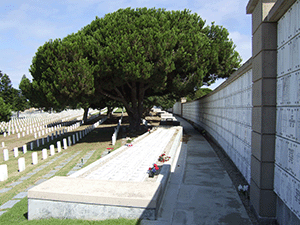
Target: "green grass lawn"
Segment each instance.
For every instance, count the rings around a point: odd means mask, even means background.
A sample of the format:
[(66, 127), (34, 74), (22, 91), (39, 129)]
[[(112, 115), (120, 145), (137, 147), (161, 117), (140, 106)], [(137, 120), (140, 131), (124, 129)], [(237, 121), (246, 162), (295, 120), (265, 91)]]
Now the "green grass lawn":
[[(101, 125), (86, 136), (79, 142), (65, 150), (52, 156), (48, 156), (47, 160), (41, 160), (41, 150), (43, 147), (29, 151), (25, 154), (21, 153), (20, 157), (26, 157), (26, 169), (22, 173), (18, 172), (17, 159), (12, 156), (9, 160), (4, 163), (8, 164), (9, 172), (9, 179), (0, 183), (0, 189), (10, 187), (9, 185), (32, 171), (60, 154), (67, 153), (42, 170), (37, 173), (5, 193), (0, 193), (0, 205), (1, 205), (10, 200), (17, 194), (26, 190), (26, 188), (30, 187), (43, 176), (75, 153), (79, 151), (81, 152), (66, 165), (57, 172), (54, 176), (65, 176), (86, 154), (92, 150), (96, 150), (89, 160), (85, 163), (84, 167), (99, 159), (106, 148), (111, 147), (111, 137), (120, 113), (118, 115), (111, 118), (109, 122)], [(59, 224), (120, 224), (124, 225), (131, 224), (139, 224), (139, 220), (118, 219), (114, 220), (96, 221), (71, 220), (49, 219), (28, 221), (27, 217), (28, 207), (28, 202), (27, 198), (24, 198), (10, 209), (7, 209), (7, 212), (0, 216), (0, 224)], [(38, 151), (39, 160), (37, 165), (31, 165), (31, 153), (34, 151)], [(125, 144), (122, 140), (122, 132), (120, 131), (119, 137), (113, 150), (115, 150)], [(26, 141), (26, 137), (23, 140), (18, 139), (15, 141)], [(85, 128), (83, 126), (76, 130)], [(13, 154), (10, 148), (10, 154)], [(48, 147), (51, 143), (47, 143)]]

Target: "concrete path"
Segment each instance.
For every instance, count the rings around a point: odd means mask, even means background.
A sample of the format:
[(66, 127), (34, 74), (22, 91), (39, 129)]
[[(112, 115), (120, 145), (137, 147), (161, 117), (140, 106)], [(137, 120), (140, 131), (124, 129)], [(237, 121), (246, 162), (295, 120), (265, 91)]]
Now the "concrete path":
[(176, 225), (183, 225), (206, 224), (210, 225), (219, 224), (242, 225), (252, 224), (241, 201), (236, 190), (233, 185), (227, 173), (223, 167), (218, 157), (205, 138), (188, 123), (184, 120), (177, 117), (184, 129), (184, 134), (190, 135), (187, 143), (183, 143), (182, 147), (175, 170), (172, 172), (158, 216), (157, 221), (151, 221), (143, 220), (140, 225), (149, 225), (156, 224), (165, 225), (169, 224)]
[(148, 175), (147, 173), (148, 169), (152, 164), (156, 162), (159, 155), (162, 154), (168, 143), (174, 134), (176, 130), (174, 129), (162, 128), (158, 128), (157, 130), (147, 136), (142, 140), (138, 142), (131, 147), (121, 153), (107, 163), (103, 165), (94, 171), (83, 177), (89, 179), (103, 180), (124, 181), (128, 181), (143, 182)]

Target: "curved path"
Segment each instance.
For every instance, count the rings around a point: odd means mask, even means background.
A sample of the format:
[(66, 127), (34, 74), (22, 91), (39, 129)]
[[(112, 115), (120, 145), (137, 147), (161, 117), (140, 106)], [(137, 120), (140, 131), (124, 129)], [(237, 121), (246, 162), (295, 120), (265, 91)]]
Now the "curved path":
[(157, 221), (149, 221), (143, 220), (140, 225), (149, 225), (156, 224), (165, 225), (169, 224), (176, 225), (188, 225), (205, 224), (210, 225), (219, 224), (242, 225), (252, 224), (233, 184), (227, 173), (223, 167), (218, 157), (212, 148), (202, 135), (197, 131), (187, 122), (181, 118), (176, 117), (184, 129), (184, 133), (190, 137), (187, 143), (183, 143), (182, 147), (175, 170), (171, 173), (169, 182), (159, 212)]

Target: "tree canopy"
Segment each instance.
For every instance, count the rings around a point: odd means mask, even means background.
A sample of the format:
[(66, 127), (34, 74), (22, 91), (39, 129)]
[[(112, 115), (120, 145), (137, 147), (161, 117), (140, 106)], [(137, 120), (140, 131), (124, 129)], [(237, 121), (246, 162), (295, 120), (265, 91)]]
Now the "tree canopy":
[(76, 33), (70, 35), (63, 39), (51, 40), (39, 48), (32, 62), (30, 69), (33, 80), (29, 85), (29, 90), (42, 94), (37, 102), (46, 106), (64, 107), (68, 105), (81, 104), (94, 105), (110, 99), (117, 101), (124, 105), (129, 116), (132, 129), (138, 129), (141, 116), (151, 102), (157, 102), (159, 96), (167, 96), (174, 100), (194, 92), (204, 84), (208, 85), (217, 79), (227, 77), (240, 66), (241, 60), (232, 41), (228, 37), (229, 33), (225, 28), (216, 25), (206, 26), (204, 21), (196, 14), (192, 14), (189, 10), (177, 11), (167, 11), (163, 9), (148, 8), (139, 8), (135, 9), (127, 8), (106, 15), (102, 18), (97, 18), (88, 25)]
[(0, 121), (6, 121), (10, 120), (11, 115), (11, 111), (15, 111), (17, 112), (22, 111), (28, 107), (27, 99), (23, 96), (21, 91), (12, 87), (11, 81), (8, 75), (4, 73), (4, 75), (0, 70), (0, 95), (1, 101), (0, 105), (1, 111)]

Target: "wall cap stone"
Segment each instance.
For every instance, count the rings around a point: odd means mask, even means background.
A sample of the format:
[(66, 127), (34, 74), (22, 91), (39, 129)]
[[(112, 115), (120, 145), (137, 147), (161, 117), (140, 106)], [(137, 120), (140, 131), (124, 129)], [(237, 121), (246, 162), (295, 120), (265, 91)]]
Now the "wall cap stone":
[(270, 22), (277, 22), (288, 10), (297, 0), (277, 0), (276, 2), (270, 11), (267, 17), (267, 20)]

